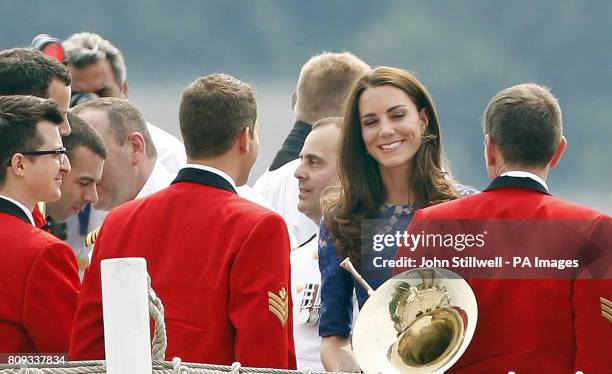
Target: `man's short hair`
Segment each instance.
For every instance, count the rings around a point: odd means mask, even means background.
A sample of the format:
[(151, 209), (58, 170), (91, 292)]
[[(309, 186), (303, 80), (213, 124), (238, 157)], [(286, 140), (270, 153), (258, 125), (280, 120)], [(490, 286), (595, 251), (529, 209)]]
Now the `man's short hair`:
[(110, 129), (116, 141), (119, 145), (123, 145), (127, 142), (128, 135), (134, 132), (139, 132), (145, 139), (145, 148), (147, 156), (151, 158), (156, 157), (157, 153), (150, 134), (147, 128), (147, 124), (141, 111), (134, 105), (127, 100), (111, 97), (97, 98), (78, 105), (72, 109), (73, 113), (78, 114), (86, 110), (98, 110), (106, 113), (110, 121)]
[(32, 96), (10, 95), (8, 96), (0, 96), (0, 185), (4, 184), (6, 178), (7, 166), (10, 160), (15, 153), (33, 150), (42, 145), (43, 141), (40, 137), (37, 130), (37, 125), (40, 121), (47, 120), (59, 126), (64, 120), (63, 116), (59, 109), (53, 100), (40, 98)]
[(80, 33), (75, 33), (62, 43), (64, 49), (66, 54), (67, 62), (79, 69), (84, 68), (103, 59), (107, 59), (111, 65), (116, 82), (121, 85), (125, 83), (127, 79), (127, 71), (124, 59), (121, 51), (108, 41), (97, 34), (88, 32), (82, 32)]
[(562, 134), (562, 114), (558, 101), (552, 94), (548, 88), (532, 83), (524, 83), (505, 89), (496, 95), (489, 103), (484, 114), (484, 131), (499, 148), (506, 163), (512, 165), (543, 167), (547, 165), (554, 155), (560, 143)]
[(257, 115), (257, 109), (254, 89), (248, 84), (226, 74), (213, 74), (196, 79), (183, 93), (180, 106), (179, 117), (180, 128), (187, 154), (191, 158), (203, 158), (220, 156), (229, 150), (240, 133), (248, 126), (253, 130)]
[(339, 53), (325, 52), (311, 58), (302, 68), (298, 79), (295, 109), (296, 119), (312, 124), (321, 118), (343, 116), (347, 99), (354, 83), (364, 74), (370, 70), (370, 66), (349, 52)]
[(37, 50), (29, 48), (14, 48), (0, 52), (0, 95), (31, 95), (43, 98), (49, 98), (48, 89), (53, 79), (58, 79), (64, 82), (67, 86), (71, 84), (71, 76), (67, 67), (50, 57)]
[(78, 146), (83, 146), (101, 158), (106, 160), (107, 153), (103, 141), (92, 127), (82, 119), (75, 114), (68, 111), (67, 117), (72, 130), (70, 135), (62, 137), (63, 144), (66, 149), (67, 155), (70, 160)]

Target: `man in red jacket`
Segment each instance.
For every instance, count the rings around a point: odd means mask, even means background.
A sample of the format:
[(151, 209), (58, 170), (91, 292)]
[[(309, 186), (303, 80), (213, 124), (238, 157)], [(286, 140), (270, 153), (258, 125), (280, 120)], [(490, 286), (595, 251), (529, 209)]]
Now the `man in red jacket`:
[(70, 165), (61, 142), (59, 126), (65, 120), (54, 101), (30, 96), (1, 96), (0, 102), (0, 205), (0, 353), (62, 353), (68, 351), (69, 339), (80, 283), (75, 256), (69, 246), (50, 234), (35, 227), (32, 212), (37, 201), (53, 201), (59, 199), (62, 177), (70, 171)]
[[(34, 49), (28, 48), (12, 48), (0, 52), (0, 95), (31, 95), (39, 97), (53, 99), (58, 106), (63, 116), (63, 120), (59, 127), (60, 134), (64, 136), (69, 135), (71, 130), (67, 116), (71, 95), (71, 85), (72, 81), (70, 71), (60, 62)], [(33, 215), (36, 227), (48, 230), (44, 214), (44, 203), (34, 206)]]
[(104, 223), (97, 239), (91, 265), (85, 276), (78, 304), (70, 351), (70, 359), (99, 359), (104, 357), (104, 342), (100, 282), (100, 261), (107, 258), (126, 257), (145, 257), (154, 289), (164, 303), (168, 346), (165, 357), (181, 357), (184, 361), (226, 364), (238, 361), (244, 366), (295, 368), (290, 291), (289, 240), (283, 219), (278, 215), (237, 195), (235, 187), (245, 183), (256, 157), (259, 143), (254, 92), (250, 86), (228, 75), (216, 74), (197, 79), (184, 92), (180, 108), (180, 127), (188, 155), (188, 164), (181, 170), (171, 186), (145, 198), (131, 201), (111, 211)]
[[(504, 258), (500, 267), (492, 263), (487, 269), (463, 264), (449, 268), (464, 275), (474, 291), (478, 305), (478, 321), (472, 344), (448, 373), (485, 373), (513, 371), (519, 373), (602, 373), (611, 371), (612, 311), (611, 249), (612, 239), (612, 219), (595, 210), (553, 197), (550, 193), (546, 181), (549, 171), (557, 165), (567, 145), (562, 133), (562, 117), (558, 101), (546, 88), (533, 84), (521, 84), (501, 91), (490, 102), (484, 114), (485, 156), (487, 169), (492, 182), (482, 193), (417, 211), (409, 230), (411, 234), (459, 233), (467, 228), (471, 234), (481, 235), (483, 248), (464, 246), (444, 249), (449, 257)], [(411, 256), (426, 254), (445, 256), (439, 249), (415, 248), (412, 253), (404, 249), (401, 254)]]

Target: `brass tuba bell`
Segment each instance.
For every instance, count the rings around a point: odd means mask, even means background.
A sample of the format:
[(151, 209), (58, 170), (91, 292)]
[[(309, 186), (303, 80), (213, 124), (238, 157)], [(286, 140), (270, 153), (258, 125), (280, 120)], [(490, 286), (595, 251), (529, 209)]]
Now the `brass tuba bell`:
[(474, 294), (467, 282), (450, 270), (438, 268), (419, 268), (404, 272), (388, 280), (372, 293), (371, 289), (346, 258), (341, 266), (351, 273), (366, 289), (370, 295), (360, 312), (353, 329), (352, 344), (355, 357), (361, 369), (366, 373), (442, 373), (450, 368), (466, 350), (474, 334), (477, 320), (477, 306)]

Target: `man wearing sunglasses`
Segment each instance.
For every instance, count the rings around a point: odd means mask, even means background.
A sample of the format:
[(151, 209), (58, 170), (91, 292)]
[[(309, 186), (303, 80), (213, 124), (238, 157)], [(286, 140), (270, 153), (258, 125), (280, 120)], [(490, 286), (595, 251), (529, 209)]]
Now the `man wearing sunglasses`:
[(39, 352), (50, 353), (67, 352), (78, 291), (80, 287), (76, 258), (68, 245), (51, 235), (35, 227), (32, 212), (37, 201), (53, 201), (60, 198), (62, 179), (71, 169), (58, 129), (64, 118), (54, 101), (30, 96), (2, 96), (0, 103), (0, 296), (0, 353), (18, 353)]

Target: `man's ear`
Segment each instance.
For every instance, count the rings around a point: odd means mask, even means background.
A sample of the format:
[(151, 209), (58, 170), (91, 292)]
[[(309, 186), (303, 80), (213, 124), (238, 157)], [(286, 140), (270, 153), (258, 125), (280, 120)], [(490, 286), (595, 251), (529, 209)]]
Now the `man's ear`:
[(26, 171), (26, 166), (24, 162), (26, 156), (20, 153), (16, 153), (12, 157), (11, 156), (9, 169), (16, 175), (20, 176), (24, 176)]
[(485, 134), (484, 144), (485, 148), (484, 150), (484, 154), (486, 165), (487, 167), (491, 167), (495, 165), (498, 160), (496, 155), (497, 151), (497, 146), (493, 141), (489, 134)]
[(554, 155), (549, 164), (550, 168), (555, 168), (558, 164), (561, 158), (567, 147), (567, 141), (566, 139), (563, 135), (560, 142)]
[(130, 153), (131, 160), (133, 165), (137, 165), (144, 157), (146, 153), (146, 142), (143, 135), (138, 132), (134, 132), (129, 134), (127, 139), (127, 143)]
[(251, 135), (251, 128), (250, 126), (246, 126), (242, 131), (239, 136), (238, 143), (240, 153), (249, 153), (250, 149), (250, 144), (252, 136)]
[(127, 80), (121, 85), (121, 89), (126, 99), (128, 98), (128, 84)]

